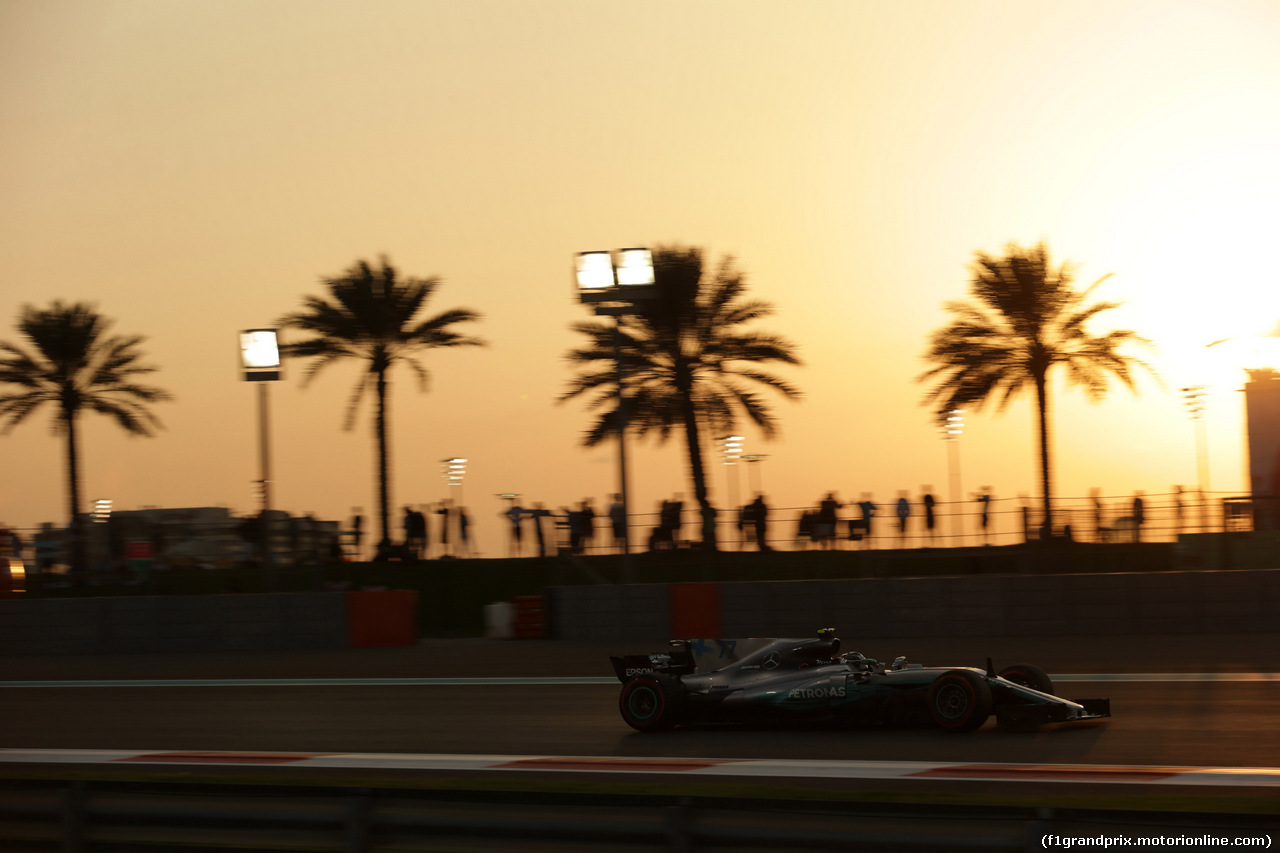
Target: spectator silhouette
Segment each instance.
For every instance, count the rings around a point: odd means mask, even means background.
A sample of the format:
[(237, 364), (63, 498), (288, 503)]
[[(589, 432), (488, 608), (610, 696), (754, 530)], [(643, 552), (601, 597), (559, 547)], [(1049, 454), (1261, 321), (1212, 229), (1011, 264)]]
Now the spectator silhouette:
[(511, 505), (502, 514), (510, 522), (510, 538), (509, 549), (511, 556), (520, 556), (522, 552), (522, 538), (523, 534), (522, 521), (526, 512), (512, 498)]
[(861, 527), (864, 537), (864, 547), (869, 549), (873, 547), (872, 543), (873, 529), (873, 520), (878, 508), (871, 499), (872, 497), (871, 493), (862, 493), (862, 499), (858, 505), (861, 512)]
[(990, 486), (984, 486), (982, 491), (977, 495), (976, 499), (980, 504), (980, 521), (979, 521), (983, 544), (990, 545), (989, 535), (990, 505), (992, 497), (990, 491)]
[(842, 504), (836, 500), (833, 492), (829, 492), (819, 505), (815, 520), (814, 535), (823, 550), (828, 550), (834, 547), (836, 539), (835, 535), (838, 522), (838, 511)]
[(362, 555), (363, 523), (362, 508), (357, 507), (353, 508), (352, 529), (354, 558), (359, 561)]
[(416, 560), (422, 560), (426, 543), (426, 520), (424, 514), (408, 506), (404, 506), (404, 514), (405, 545), (409, 556)]
[(622, 502), (622, 495), (615, 493), (612, 497), (612, 501), (608, 509), (608, 513), (613, 540), (613, 548), (619, 553), (623, 553), (627, 548), (627, 523), (626, 510)]
[(562, 508), (565, 515), (565, 520), (569, 536), (569, 552), (576, 555), (581, 553), (582, 541), (582, 521), (580, 509), (571, 509), (567, 508)]
[(936, 516), (935, 512), (936, 500), (932, 494), (929, 487), (925, 487), (925, 493), (922, 499), (925, 513), (925, 522), (928, 542), (931, 546), (936, 543)]
[(768, 521), (769, 509), (762, 494), (757, 494), (755, 500), (749, 505), (750, 513), (750, 522), (753, 526), (755, 539), (758, 551), (765, 552), (772, 550), (768, 543)]
[(541, 557), (549, 556), (549, 550), (547, 546), (546, 537), (543, 525), (543, 519), (551, 515), (550, 511), (546, 510), (542, 503), (535, 503), (534, 507), (529, 514), (532, 520), (538, 547), (538, 555)]
[(596, 512), (593, 507), (591, 498), (584, 498), (580, 505), (580, 519), (582, 543), (583, 550), (591, 550), (594, 541)]
[(438, 509), (434, 512), (440, 517), (440, 541), (442, 548), (442, 556), (447, 557), (452, 556), (449, 541), (449, 532), (451, 511), (450, 502), (447, 500), (441, 502)]
[(672, 500), (660, 502), (659, 523), (651, 543), (651, 548), (677, 548), (679, 543), (680, 529), (682, 525), (682, 509), (683, 505), (680, 494), (676, 494)]
[(911, 507), (905, 492), (900, 490), (898, 499), (896, 503), (896, 514), (898, 519), (899, 525), (900, 546), (905, 546), (908, 528), (908, 520), (911, 514)]
[(806, 509), (801, 514), (798, 520), (795, 536), (795, 543), (799, 549), (804, 550), (815, 540), (815, 534), (817, 511)]
[(456, 511), (459, 529), (459, 541), (460, 555), (465, 557), (472, 555), (472, 549), (469, 531), (470, 521), (469, 516), (464, 506), (460, 505)]

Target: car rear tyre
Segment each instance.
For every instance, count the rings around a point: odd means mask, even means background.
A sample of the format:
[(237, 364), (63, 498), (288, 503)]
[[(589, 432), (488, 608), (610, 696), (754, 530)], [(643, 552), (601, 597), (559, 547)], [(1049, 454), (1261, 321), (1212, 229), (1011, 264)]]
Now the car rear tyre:
[(684, 707), (684, 688), (672, 677), (660, 674), (633, 678), (623, 686), (619, 700), (619, 708), (624, 721), (633, 728), (643, 732), (670, 729), (679, 723)]
[(1023, 686), (1028, 687), (1043, 693), (1053, 695), (1053, 683), (1050, 677), (1042, 670), (1035, 666), (1027, 664), (1014, 664), (1004, 668), (998, 673), (1001, 678)]
[(930, 717), (937, 726), (947, 731), (968, 732), (978, 729), (987, 721), (992, 711), (993, 701), (991, 690), (984, 678), (971, 670), (951, 670), (940, 675), (930, 687), (927, 700)]

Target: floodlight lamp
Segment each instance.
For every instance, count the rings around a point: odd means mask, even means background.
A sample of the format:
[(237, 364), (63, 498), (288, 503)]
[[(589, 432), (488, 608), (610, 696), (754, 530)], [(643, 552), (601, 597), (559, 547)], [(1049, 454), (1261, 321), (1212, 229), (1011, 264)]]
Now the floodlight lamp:
[(450, 485), (457, 485), (461, 483), (465, 473), (465, 468), (466, 458), (457, 457), (442, 459), (444, 477)]
[(619, 260), (617, 267), (617, 281), (620, 286), (646, 287), (655, 284), (654, 270), (651, 250), (642, 248), (618, 250)]
[(93, 519), (97, 522), (105, 522), (109, 520), (112, 509), (112, 501), (108, 499), (97, 499), (94, 503)]
[(593, 293), (609, 289), (615, 285), (614, 271), (611, 254), (607, 251), (590, 251), (578, 253), (576, 260), (576, 276), (579, 289), (585, 293)]
[(276, 329), (251, 329), (242, 331), (239, 336), (241, 360), (245, 380), (271, 381), (279, 379), (281, 362)]
[(248, 369), (266, 369), (277, 368), (281, 365), (276, 330), (272, 329), (254, 329), (241, 332), (240, 339), (243, 366)]

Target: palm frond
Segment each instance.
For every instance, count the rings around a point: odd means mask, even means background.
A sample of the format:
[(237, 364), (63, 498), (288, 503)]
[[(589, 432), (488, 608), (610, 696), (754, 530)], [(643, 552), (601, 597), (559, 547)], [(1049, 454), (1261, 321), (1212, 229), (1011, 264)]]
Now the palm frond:
[(455, 308), (424, 319), (415, 319), (439, 286), (439, 278), (403, 278), (384, 257), (378, 267), (360, 259), (341, 275), (321, 280), (329, 296), (304, 296), (302, 309), (284, 315), (277, 321), (282, 330), (302, 332), (306, 337), (281, 344), (282, 357), (310, 361), (303, 377), (305, 387), (328, 365), (345, 360), (364, 361), (364, 372), (348, 402), (343, 428), (351, 428), (370, 376), (404, 362), (414, 374), (422, 391), (429, 388), (429, 374), (417, 358), (430, 349), (487, 345), (484, 340), (457, 332), (453, 326), (479, 321), (483, 315), (469, 309)]
[(1042, 487), (1046, 526), (1052, 524), (1048, 429), (1047, 373), (1056, 365), (1064, 365), (1069, 383), (1082, 387), (1091, 401), (1104, 397), (1111, 377), (1133, 390), (1133, 367), (1151, 368), (1120, 349), (1145, 340), (1126, 330), (1093, 337), (1085, 327), (1098, 315), (1119, 305), (1114, 302), (1086, 302), (1107, 275), (1080, 292), (1073, 287), (1074, 268), (1067, 262), (1054, 269), (1044, 243), (1026, 249), (1011, 243), (1002, 258), (978, 252), (971, 267), (970, 301), (953, 301), (943, 305), (953, 319), (931, 335), (924, 357), (929, 366), (916, 380), (934, 383), (923, 399), (937, 411), (961, 408), (979, 411), (992, 399), (1001, 412), (1024, 391), (1035, 390), (1038, 408)]
[[(801, 364), (794, 344), (779, 335), (742, 328), (747, 324), (772, 315), (772, 306), (764, 300), (745, 299), (746, 283), (731, 257), (723, 260), (713, 275), (704, 275), (703, 252), (695, 247), (660, 247), (654, 254), (656, 298), (612, 323), (585, 321), (573, 323), (570, 328), (586, 340), (565, 354), (565, 360), (582, 370), (571, 379), (558, 400), (587, 399), (588, 409), (603, 406), (617, 390), (617, 368), (620, 364), (629, 399), (629, 429), (664, 442), (692, 416), (707, 429), (732, 431), (740, 416), (760, 426), (766, 437), (776, 434), (776, 424), (763, 398), (742, 388), (741, 382), (771, 389), (788, 399), (798, 399), (801, 393), (788, 382), (757, 369), (763, 363)], [(599, 419), (584, 440), (595, 445), (618, 430)]]

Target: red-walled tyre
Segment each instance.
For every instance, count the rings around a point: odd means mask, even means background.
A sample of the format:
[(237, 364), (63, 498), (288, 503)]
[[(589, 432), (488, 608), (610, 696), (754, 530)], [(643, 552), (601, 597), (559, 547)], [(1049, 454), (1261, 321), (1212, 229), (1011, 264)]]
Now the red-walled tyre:
[(947, 731), (960, 732), (970, 732), (980, 728), (988, 719), (993, 709), (993, 700), (990, 687), (980, 675), (970, 670), (951, 670), (939, 676), (930, 687), (927, 700), (929, 715), (935, 725)]
[(622, 717), (627, 724), (642, 732), (670, 729), (679, 723), (684, 707), (684, 688), (670, 676), (655, 674), (632, 679), (623, 686), (619, 700), (619, 706)]
[(1040, 668), (1027, 664), (1013, 664), (1004, 668), (998, 673), (999, 677), (1020, 685), (1028, 687), (1041, 692), (1053, 695), (1053, 683), (1050, 677)]

